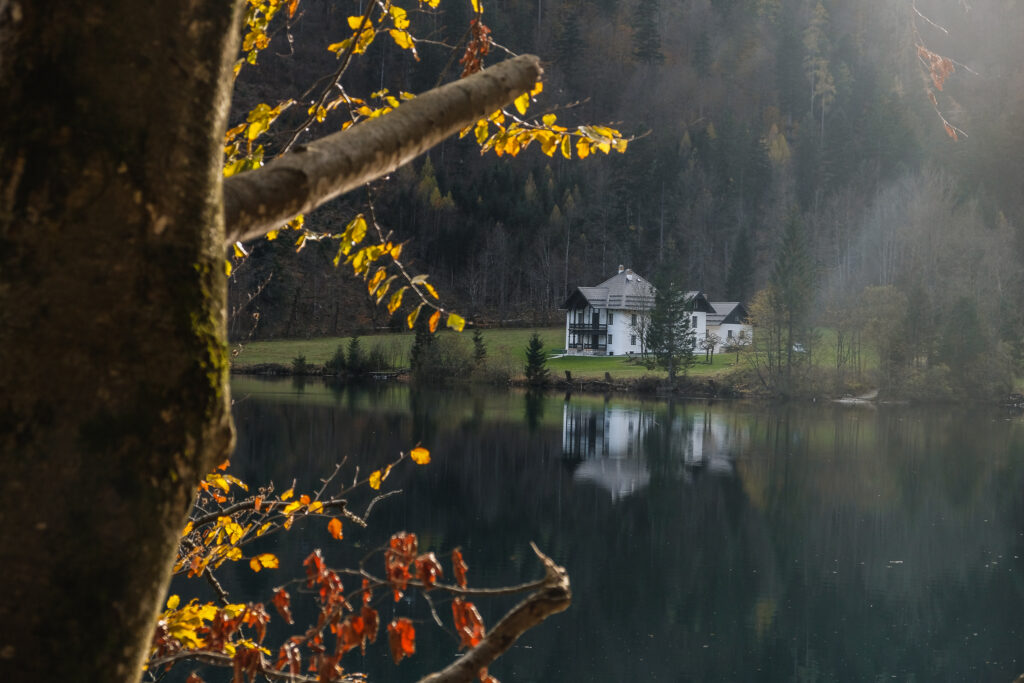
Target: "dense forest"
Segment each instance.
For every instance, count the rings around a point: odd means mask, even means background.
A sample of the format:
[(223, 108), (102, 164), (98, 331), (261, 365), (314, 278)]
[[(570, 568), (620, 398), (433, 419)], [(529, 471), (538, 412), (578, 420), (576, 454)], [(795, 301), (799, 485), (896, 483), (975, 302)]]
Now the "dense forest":
[[(315, 230), (345, 224), (372, 193), (379, 221), (403, 241), (416, 269), (430, 273), (449, 303), (479, 323), (532, 323), (550, 319), (573, 286), (601, 282), (622, 263), (643, 274), (667, 268), (716, 299), (749, 300), (770, 281), (784, 250), (786, 225), (799, 222), (814, 296), (807, 309), (815, 324), (835, 326), (870, 292), (893, 310), (900, 337), (921, 337), (935, 356), (947, 345), (1019, 346), (1024, 255), (1024, 195), (1019, 191), (1024, 137), (1015, 121), (1024, 108), (1021, 60), (1024, 13), (1008, 0), (863, 0), (489, 0), (483, 17), (498, 45), (542, 56), (546, 76), (540, 111), (557, 111), (560, 121), (610, 123), (634, 138), (626, 154), (567, 160), (532, 147), (514, 158), (482, 155), (471, 137), (451, 140), (367, 189), (331, 203), (306, 218)], [(387, 326), (389, 316), (369, 301), (361, 284), (331, 265), (333, 246), (312, 242), (299, 253), (290, 242), (254, 243), (251, 257), (232, 275), (230, 332), (235, 339), (340, 334)], [(290, 43), (279, 38), (236, 83), (235, 121), (258, 103), (303, 96), (303, 89), (334, 68), (335, 56), (324, 47), (348, 34), (347, 17), (357, 11), (356, 3), (303, 0), (300, 19), (290, 28)], [(471, 16), (470, 4), (447, 0), (420, 21), (419, 59), (376, 42), (346, 80), (352, 86), (419, 92), (458, 75), (458, 50)], [(952, 58), (954, 70), (936, 84), (928, 54)], [(277, 143), (304, 117), (298, 106), (285, 114)], [(955, 328), (960, 341), (940, 332)], [(503, 58), (495, 47), (488, 62)]]

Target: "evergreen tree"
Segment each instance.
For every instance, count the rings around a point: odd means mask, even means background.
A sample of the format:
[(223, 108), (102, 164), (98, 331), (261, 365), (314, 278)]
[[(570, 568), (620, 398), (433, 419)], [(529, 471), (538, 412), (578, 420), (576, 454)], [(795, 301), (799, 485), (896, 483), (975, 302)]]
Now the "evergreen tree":
[(798, 213), (793, 211), (787, 223), (771, 276), (771, 284), (776, 304), (776, 314), (781, 316), (780, 323), (783, 331), (785, 367), (784, 374), (788, 386), (791, 382), (794, 351), (802, 347), (809, 351), (810, 334), (809, 317), (815, 281), (815, 268), (807, 243), (803, 222)]
[(647, 349), (654, 357), (657, 363), (667, 369), (670, 381), (674, 381), (679, 373), (684, 375), (694, 363), (694, 351), (696, 332), (691, 325), (692, 303), (686, 292), (678, 283), (678, 279), (670, 276), (658, 278), (654, 307), (651, 312), (647, 335)]
[(534, 332), (529, 341), (526, 351), (526, 364), (524, 370), (528, 384), (535, 386), (541, 386), (548, 382), (549, 371), (546, 366), (547, 356), (543, 349), (543, 343), (538, 333)]
[(633, 55), (641, 63), (650, 65), (663, 63), (664, 59), (661, 47), (658, 16), (659, 12), (659, 0), (639, 0), (632, 17), (633, 39)]
[(427, 316), (420, 316), (417, 320), (413, 344), (410, 350), (410, 369), (414, 375), (422, 371), (424, 362), (435, 340), (435, 334), (430, 332), (428, 323)]
[(346, 354), (346, 367), (349, 375), (354, 376), (362, 375), (366, 371), (365, 362), (362, 353), (360, 341), (357, 336), (353, 336), (349, 341)]
[(483, 336), (479, 328), (474, 329), (472, 338), (474, 347), (474, 363), (477, 367), (481, 365), (486, 361), (487, 351)]
[(726, 295), (730, 300), (743, 301), (748, 301), (751, 291), (754, 265), (752, 252), (750, 246), (750, 239), (749, 232), (745, 227), (737, 235), (726, 283)]

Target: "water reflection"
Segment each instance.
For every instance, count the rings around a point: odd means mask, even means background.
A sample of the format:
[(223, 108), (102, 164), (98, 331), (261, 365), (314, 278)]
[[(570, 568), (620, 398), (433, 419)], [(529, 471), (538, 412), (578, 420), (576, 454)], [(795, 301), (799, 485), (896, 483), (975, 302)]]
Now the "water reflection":
[(563, 406), (562, 457), (577, 463), (572, 477), (579, 482), (590, 482), (608, 491), (613, 502), (640, 491), (650, 484), (652, 461), (664, 475), (670, 473), (690, 485), (699, 470), (706, 470), (711, 476), (734, 476), (734, 461), (749, 438), (747, 429), (730, 424), (727, 416), (721, 413), (690, 408), (675, 402), (660, 405), (657, 411), (653, 405), (645, 407), (623, 406), (608, 402), (602, 406), (584, 405), (567, 400)]
[[(573, 608), (528, 633), (492, 670), (499, 679), (513, 681), (1011, 681), (1024, 670), (1020, 647), (1024, 616), (1024, 423), (982, 411), (855, 408), (647, 402), (586, 397), (529, 399), (523, 394), (438, 393), (386, 387), (332, 394), (311, 381), (300, 395), (286, 384), (267, 387), (236, 382), (239, 442), (235, 463), (245, 479), (312, 486), (343, 456), (363, 468), (379, 466), (399, 450), (421, 441), (435, 457), (430, 467), (396, 470), (389, 482), (404, 492), (375, 509), (370, 529), (334, 543), (323, 531), (283, 541), (281, 566), (297, 566), (311, 546), (321, 544), (338, 565), (402, 528), (417, 531), (432, 550), (463, 546), (474, 580), (483, 585), (518, 583), (538, 575), (527, 545), (533, 540), (570, 570), (574, 593)], [(403, 663), (400, 675), (411, 680), (444, 664), (455, 647), (425, 626), (417, 660)], [(386, 654), (350, 663), (384, 681), (396, 677)], [(239, 569), (235, 582), (264, 582), (263, 593), (281, 578)], [(486, 606), (484, 617), (492, 624), (504, 606)]]

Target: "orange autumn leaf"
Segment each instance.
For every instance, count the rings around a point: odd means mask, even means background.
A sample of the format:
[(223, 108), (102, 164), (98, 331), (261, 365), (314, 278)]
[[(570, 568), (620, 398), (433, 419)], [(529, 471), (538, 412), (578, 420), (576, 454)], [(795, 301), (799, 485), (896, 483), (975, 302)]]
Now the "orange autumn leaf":
[(289, 624), (293, 624), (293, 619), (290, 610), (290, 596), (284, 588), (279, 588), (275, 593), (272, 599), (272, 603), (282, 617)]
[(483, 638), (485, 631), (481, 615), (473, 603), (456, 597), (452, 602), (453, 620), (463, 648), (475, 647)]
[(430, 453), (428, 449), (418, 446), (411, 451), (410, 455), (412, 459), (416, 464), (421, 465), (429, 464), (430, 460)]
[(432, 333), (436, 332), (440, 319), (441, 315), (440, 311), (435, 311), (431, 316), (429, 320), (429, 331)]
[(343, 536), (342, 529), (342, 523), (340, 519), (336, 518), (332, 518), (328, 524), (328, 532), (337, 540), (342, 540)]
[(411, 621), (407, 618), (399, 618), (391, 622), (388, 626), (389, 643), (391, 651), (395, 664), (397, 664), (404, 658), (410, 656), (415, 653), (415, 630)]
[(464, 560), (460, 548), (455, 548), (452, 552), (452, 559), (453, 571), (458, 585), (463, 588), (467, 587), (467, 581), (466, 574), (468, 567)]

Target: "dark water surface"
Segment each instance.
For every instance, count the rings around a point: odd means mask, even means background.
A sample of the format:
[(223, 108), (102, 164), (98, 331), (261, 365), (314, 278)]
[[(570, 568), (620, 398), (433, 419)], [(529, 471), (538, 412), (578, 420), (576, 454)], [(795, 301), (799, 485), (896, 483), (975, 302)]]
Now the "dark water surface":
[[(333, 391), (316, 382), (306, 386), (241, 378), (232, 383), (239, 437), (233, 470), (250, 483), (275, 481), (280, 492), (295, 478), (308, 491), (342, 459), (366, 472), (420, 441), (433, 452), (428, 467), (403, 466), (385, 483), (404, 492), (376, 505), (366, 532), (348, 524), (341, 543), (318, 527), (274, 541), (283, 566), (276, 574), (231, 571), (225, 581), (266, 595), (275, 582), (301, 573), (300, 561), (318, 545), (334, 567), (353, 562), (397, 530), (416, 531), (425, 547), (443, 554), (461, 545), (475, 586), (515, 584), (542, 574), (528, 546), (532, 540), (571, 572), (573, 606), (527, 634), (491, 670), (501, 681), (1011, 681), (1024, 671), (1024, 419), (993, 410), (650, 401), (553, 395), (538, 399), (515, 393), (413, 391), (397, 385)], [(397, 613), (417, 618), (418, 654), (395, 669), (382, 643), (364, 658), (353, 656), (347, 667), (368, 672), (375, 681), (412, 680), (449, 662), (456, 648), (451, 637), (427, 621), (424, 600), (381, 603), (382, 621)], [(479, 602), (487, 624), (493, 624), (510, 602)]]

